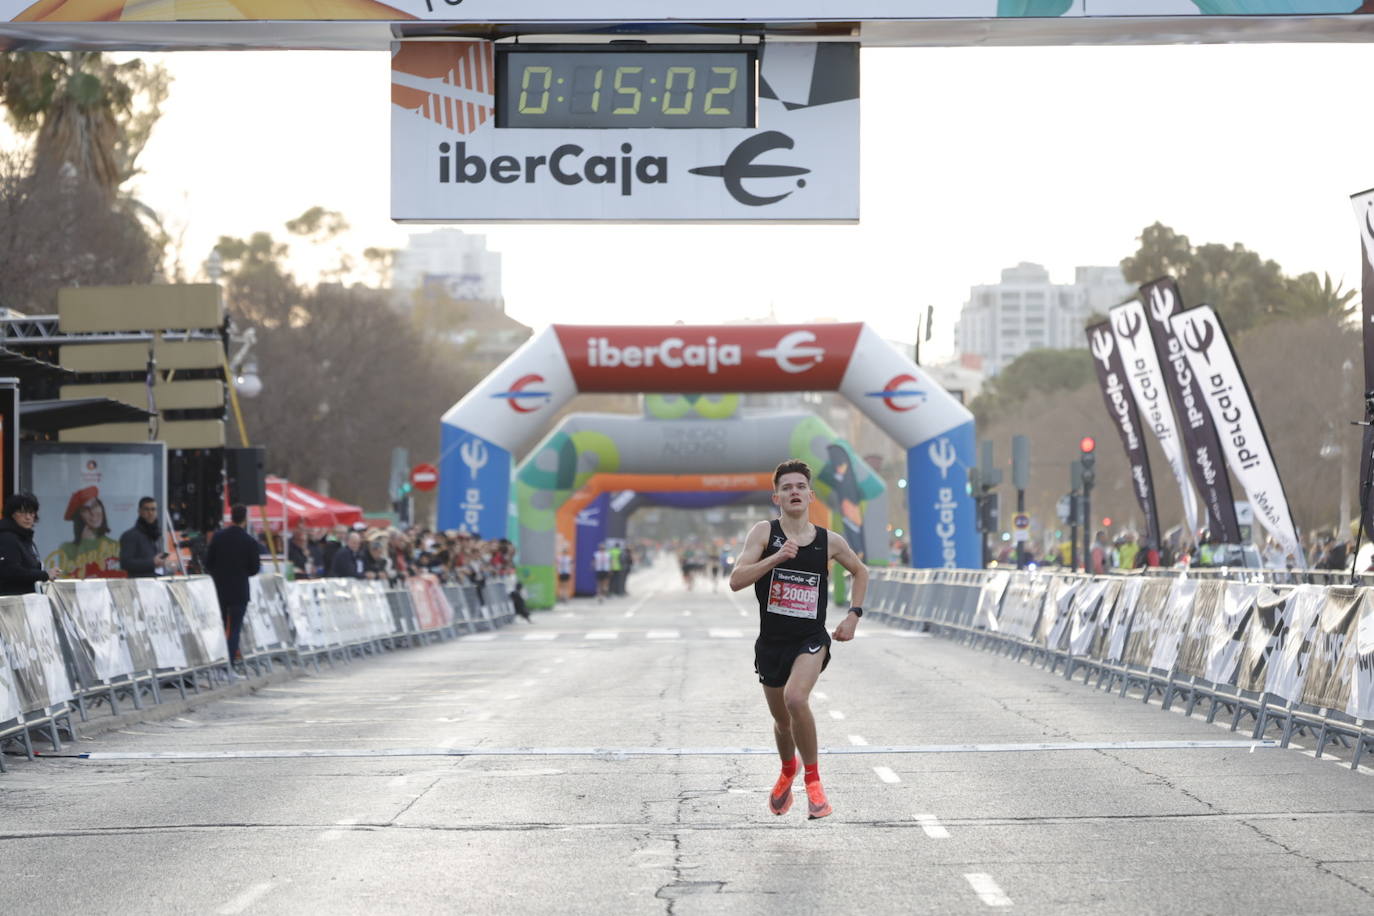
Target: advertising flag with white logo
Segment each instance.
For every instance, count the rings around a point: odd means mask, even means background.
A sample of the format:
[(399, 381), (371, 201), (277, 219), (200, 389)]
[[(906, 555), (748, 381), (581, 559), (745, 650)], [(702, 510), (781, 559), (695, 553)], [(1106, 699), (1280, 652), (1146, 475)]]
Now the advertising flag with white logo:
[[(1362, 323), (1365, 393), (1374, 392), (1374, 188), (1351, 196), (1352, 204), (1355, 211), (1361, 239)], [(1365, 426), (1363, 430), (1359, 479), (1363, 495), (1363, 482), (1369, 479), (1371, 453), (1374, 449), (1374, 426)], [(1365, 537), (1374, 529), (1374, 506), (1362, 505)], [(1374, 419), (1366, 415), (1366, 420)]]
[(1176, 314), (1170, 319), (1174, 333), (1182, 341), (1189, 364), (1200, 383), (1207, 407), (1221, 434), (1221, 440), (1230, 469), (1244, 488), (1260, 523), (1285, 551), (1301, 562), (1303, 554), (1277, 467), (1247, 384), (1219, 318), (1210, 306), (1202, 305)]
[(1198, 380), (1189, 367), (1182, 348), (1169, 323), (1169, 317), (1183, 309), (1181, 294), (1173, 277), (1163, 277), (1142, 286), (1140, 290), (1158, 359), (1164, 370), (1164, 382), (1175, 411), (1184, 445), (1186, 464), (1202, 501), (1212, 542), (1232, 544), (1239, 543), (1243, 540), (1216, 427), (1204, 405)]
[(1155, 435), (1179, 485), (1190, 540), (1198, 530), (1197, 499), (1190, 481), (1174, 416), (1164, 389), (1163, 373), (1150, 335), (1144, 308), (1139, 300), (1133, 300), (1110, 309), (1110, 323), (1125, 372), (1127, 382), (1145, 424)]
[(1130, 466), (1132, 487), (1144, 518), (1143, 544), (1158, 547), (1160, 543), (1160, 530), (1151, 470), (1138, 408), (1126, 386), (1124, 367), (1108, 320), (1086, 328), (1090, 350), (1109, 415), (1117, 427)]

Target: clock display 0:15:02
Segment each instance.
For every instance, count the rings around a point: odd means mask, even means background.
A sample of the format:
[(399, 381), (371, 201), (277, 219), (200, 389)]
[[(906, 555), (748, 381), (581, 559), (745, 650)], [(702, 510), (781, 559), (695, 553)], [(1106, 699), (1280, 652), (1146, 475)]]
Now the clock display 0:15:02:
[(525, 50), (515, 46), (498, 57), (498, 128), (715, 128), (754, 127), (755, 55), (750, 50), (583, 50), (565, 51)]

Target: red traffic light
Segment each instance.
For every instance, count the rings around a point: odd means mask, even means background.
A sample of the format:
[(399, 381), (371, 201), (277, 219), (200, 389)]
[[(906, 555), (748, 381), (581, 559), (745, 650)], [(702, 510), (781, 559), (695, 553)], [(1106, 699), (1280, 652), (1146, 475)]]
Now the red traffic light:
[(1095, 450), (1095, 439), (1090, 436), (1085, 436), (1081, 438), (1079, 445), (1080, 452), (1084, 454), (1092, 454)]

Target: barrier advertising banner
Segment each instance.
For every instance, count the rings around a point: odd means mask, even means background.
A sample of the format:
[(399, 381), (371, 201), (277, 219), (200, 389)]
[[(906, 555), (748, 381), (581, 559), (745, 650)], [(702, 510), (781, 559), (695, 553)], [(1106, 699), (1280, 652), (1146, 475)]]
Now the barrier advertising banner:
[(1192, 486), (1174, 416), (1164, 386), (1164, 375), (1155, 350), (1144, 308), (1138, 299), (1110, 309), (1110, 322), (1129, 386), (1145, 424), (1154, 434), (1178, 483), (1190, 540), (1198, 532), (1197, 499)]
[(1242, 537), (1216, 425), (1205, 407), (1197, 378), (1189, 366), (1181, 344), (1173, 331), (1168, 319), (1183, 308), (1181, 296), (1173, 277), (1163, 277), (1142, 286), (1140, 291), (1159, 362), (1164, 369), (1164, 382), (1180, 426), (1186, 464), (1202, 501), (1212, 541), (1230, 544), (1242, 543)]
[(1142, 541), (1144, 545), (1159, 547), (1161, 535), (1151, 469), (1136, 402), (1127, 388), (1124, 366), (1110, 326), (1110, 321), (1103, 321), (1086, 329), (1097, 375), (1109, 415), (1116, 426), (1129, 463), (1133, 490), (1144, 519)]
[(165, 506), (165, 446), (161, 442), (118, 444), (27, 442), (21, 444), (21, 486), (35, 494), (42, 508), (33, 539), (46, 568), (59, 570), (61, 578), (124, 577), (119, 567), (119, 536), (135, 524), (139, 499), (149, 495)]
[(1176, 314), (1170, 319), (1176, 335), (1183, 343), (1186, 356), (1201, 385), (1206, 404), (1219, 430), (1228, 465), (1246, 492), (1259, 522), (1287, 553), (1301, 560), (1303, 553), (1277, 467), (1249, 389), (1219, 317), (1210, 306), (1202, 305)]
[(394, 43), (391, 62), (392, 218), (399, 221), (467, 220), (730, 221), (857, 221), (859, 214), (859, 44), (853, 43), (591, 46), (511, 44), (471, 41)]
[[(1365, 396), (1374, 391), (1374, 188), (1351, 196), (1360, 233), (1361, 245), (1361, 267), (1362, 327)], [(1374, 449), (1374, 426), (1363, 427), (1359, 476), (1360, 493), (1363, 494), (1363, 482), (1369, 479), (1371, 454)], [(1370, 500), (1370, 504), (1363, 507), (1363, 522), (1366, 538), (1374, 529), (1374, 500)], [(1366, 420), (1374, 419), (1366, 415)]]

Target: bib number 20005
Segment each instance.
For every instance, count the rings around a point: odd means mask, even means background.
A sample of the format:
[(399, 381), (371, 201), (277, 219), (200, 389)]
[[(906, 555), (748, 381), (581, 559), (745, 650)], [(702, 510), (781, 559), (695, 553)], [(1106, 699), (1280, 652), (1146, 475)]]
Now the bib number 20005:
[(821, 575), (814, 573), (783, 569), (775, 569), (772, 574), (766, 611), (793, 617), (813, 619), (817, 618), (821, 583)]

